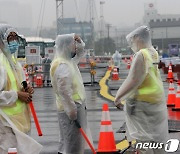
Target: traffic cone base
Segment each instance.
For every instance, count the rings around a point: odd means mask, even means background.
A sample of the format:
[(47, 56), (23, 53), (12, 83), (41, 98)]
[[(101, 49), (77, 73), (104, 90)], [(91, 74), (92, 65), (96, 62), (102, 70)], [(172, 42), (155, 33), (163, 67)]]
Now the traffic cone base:
[[(98, 148), (99, 146), (98, 151), (104, 152), (108, 152), (117, 151), (116, 148), (115, 144), (113, 142), (112, 145), (109, 145), (110, 142), (107, 142), (107, 140), (112, 139), (114, 139), (114, 134), (111, 132), (101, 132), (100, 135), (99, 139), (100, 137)], [(107, 148), (110, 147), (111, 147), (111, 148)], [(113, 150), (112, 148), (113, 147)]]

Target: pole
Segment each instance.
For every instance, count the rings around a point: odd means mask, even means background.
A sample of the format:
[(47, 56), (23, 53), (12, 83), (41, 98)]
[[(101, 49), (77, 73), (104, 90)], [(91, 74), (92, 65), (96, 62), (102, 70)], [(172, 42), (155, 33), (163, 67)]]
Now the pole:
[(116, 41), (116, 46), (117, 50), (119, 47), (119, 41), (118, 34), (118, 30), (119, 29), (115, 28)]
[(103, 55), (105, 55), (104, 46), (104, 18), (103, 9), (103, 5), (106, 3), (104, 1), (100, 1), (100, 35), (101, 45), (101, 49), (103, 53)]
[(107, 51), (109, 52), (109, 45), (110, 37), (110, 33), (109, 35), (111, 25), (109, 24), (105, 25), (107, 26), (108, 34), (108, 46), (106, 47), (108, 47)]
[[(37, 117), (36, 112), (34, 108), (33, 102), (31, 102), (33, 101), (29, 102), (29, 106), (31, 110), (32, 116), (33, 116), (37, 131), (39, 136), (42, 136), (42, 133), (40, 125)], [(23, 87), (25, 90), (26, 92), (27, 86), (27, 82), (25, 81), (22, 82)]]
[(91, 41), (92, 49), (94, 49), (94, 3), (93, 5), (94, 1), (95, 0), (89, 0), (89, 9), (90, 13), (89, 11), (90, 16), (90, 20), (91, 32)]
[(56, 17), (57, 31), (57, 35), (60, 34), (64, 33), (63, 32), (63, 24), (64, 12), (63, 1), (65, 0), (56, 0)]
[(162, 33), (162, 51), (164, 48), (164, 44), (163, 35), (163, 31)]
[(76, 125), (79, 129), (84, 138), (88, 144), (91, 149), (93, 153), (94, 154), (96, 154), (94, 147), (93, 147), (88, 138), (84, 131), (81, 127), (81, 126), (77, 120), (75, 120), (75, 123)]

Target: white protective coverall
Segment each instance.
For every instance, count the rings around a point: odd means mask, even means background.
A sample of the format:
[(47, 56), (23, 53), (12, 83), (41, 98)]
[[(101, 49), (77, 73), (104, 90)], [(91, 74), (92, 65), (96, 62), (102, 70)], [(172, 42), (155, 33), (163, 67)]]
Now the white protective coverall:
[(121, 60), (121, 54), (116, 50), (112, 57), (114, 62), (114, 66), (118, 68), (119, 69), (120, 68)]
[[(77, 65), (80, 59), (84, 54), (84, 48), (85, 44), (81, 39), (81, 43), (74, 41), (75, 34), (67, 34), (65, 35), (61, 35), (57, 36), (55, 45), (56, 47), (56, 54), (54, 59), (51, 64), (50, 74), (52, 83), (56, 96), (56, 101), (58, 113), (58, 117), (60, 130), (60, 137), (59, 152), (69, 154), (84, 154), (85, 142), (79, 130), (75, 124), (74, 119), (78, 121), (83, 129), (86, 130), (87, 126), (87, 121), (85, 109), (85, 90), (80, 72)], [(73, 59), (71, 54), (75, 51), (74, 47), (76, 44), (76, 55)]]
[[(16, 79), (17, 84), (20, 90), (21, 87), (22, 89), (21, 82), (25, 80), (25, 76), (23, 70), (21, 66), (16, 60), (16, 58), (13, 59), (7, 47), (7, 36), (8, 36), (10, 32), (14, 32), (17, 34), (16, 30), (10, 26), (5, 24), (0, 24), (0, 57), (2, 58), (0, 61), (0, 153), (3, 154), (7, 154), (8, 150), (8, 148), (17, 148), (18, 154), (37, 154), (41, 151), (42, 147), (42, 146), (33, 139), (27, 135), (26, 135), (30, 130), (30, 115), (28, 107), (26, 103), (23, 103), (24, 108), (22, 113), (15, 115), (10, 116), (5, 113), (3, 109), (4, 109), (5, 106), (7, 108), (12, 106), (15, 105), (16, 101), (17, 101), (18, 97), (17, 91), (13, 90), (11, 90), (7, 91), (9, 76), (8, 77), (7, 67), (3, 65), (5, 64), (3, 62), (5, 59), (13, 71), (13, 73)], [(16, 57), (17, 51), (13, 56)]]
[[(168, 133), (168, 129), (167, 110), (165, 101), (163, 85), (161, 79), (157, 64), (159, 61), (158, 52), (152, 47), (149, 29), (145, 26), (141, 26), (132, 32), (126, 37), (128, 42), (132, 49), (135, 53), (129, 73), (126, 79), (121, 86), (118, 91), (116, 95), (115, 102), (116, 107), (123, 101), (125, 101), (124, 110), (126, 114), (126, 118), (125, 118), (127, 126), (127, 130), (130, 140), (135, 139), (139, 142), (161, 142), (165, 143), (167, 141)], [(155, 153), (159, 154), (164, 153), (164, 149), (160, 150), (140, 149), (140, 153), (152, 154)], [(143, 42), (144, 48), (139, 48), (139, 45), (135, 41), (135, 37), (139, 41)], [(142, 87), (147, 89), (147, 91), (143, 91), (143, 93), (147, 93), (141, 99), (142, 94), (139, 92)], [(147, 87), (151, 81), (155, 87)], [(158, 93), (154, 93), (154, 89), (158, 89)]]

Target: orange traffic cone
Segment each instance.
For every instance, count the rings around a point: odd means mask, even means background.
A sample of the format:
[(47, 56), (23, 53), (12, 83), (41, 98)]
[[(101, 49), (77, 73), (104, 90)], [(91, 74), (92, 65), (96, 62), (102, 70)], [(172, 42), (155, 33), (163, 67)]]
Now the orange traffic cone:
[(43, 86), (42, 75), (39, 75), (38, 77), (37, 75), (36, 82), (37, 87), (42, 87)]
[(9, 148), (8, 150), (8, 154), (17, 154), (17, 149), (15, 148)]
[(127, 69), (130, 69), (131, 65), (130, 66), (130, 61), (128, 61), (127, 65)]
[(175, 106), (175, 102), (176, 98), (174, 86), (172, 79), (169, 84), (169, 90), (168, 94), (167, 105), (168, 107)]
[(112, 80), (119, 80), (119, 75), (116, 67), (114, 67), (112, 74)]
[(100, 154), (113, 153), (117, 152), (116, 147), (115, 138), (114, 140), (114, 135), (111, 122), (110, 117), (108, 106), (108, 104), (104, 104), (103, 107), (101, 123), (101, 125), (99, 139), (97, 154)]
[(177, 89), (176, 97), (175, 104), (175, 108), (172, 108), (173, 111), (180, 111), (180, 84), (179, 82)]
[(167, 80), (170, 81), (168, 80), (173, 80), (174, 79), (172, 69), (171, 63), (170, 62), (168, 73)]

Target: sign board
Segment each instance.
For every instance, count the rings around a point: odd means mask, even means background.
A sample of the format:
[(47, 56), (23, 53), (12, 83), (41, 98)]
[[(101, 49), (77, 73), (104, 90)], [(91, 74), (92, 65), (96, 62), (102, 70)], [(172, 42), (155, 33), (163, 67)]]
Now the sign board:
[(28, 64), (40, 64), (41, 60), (39, 59), (41, 59), (40, 52), (40, 47), (38, 46), (28, 46), (25, 48), (25, 52), (26, 62)]
[(53, 60), (55, 53), (55, 47), (46, 47), (45, 50), (45, 54), (48, 54), (50, 59)]
[(26, 46), (25, 49), (25, 55), (28, 56), (26, 55), (31, 55), (32, 57), (32, 55), (36, 56), (40, 55), (40, 46)]

